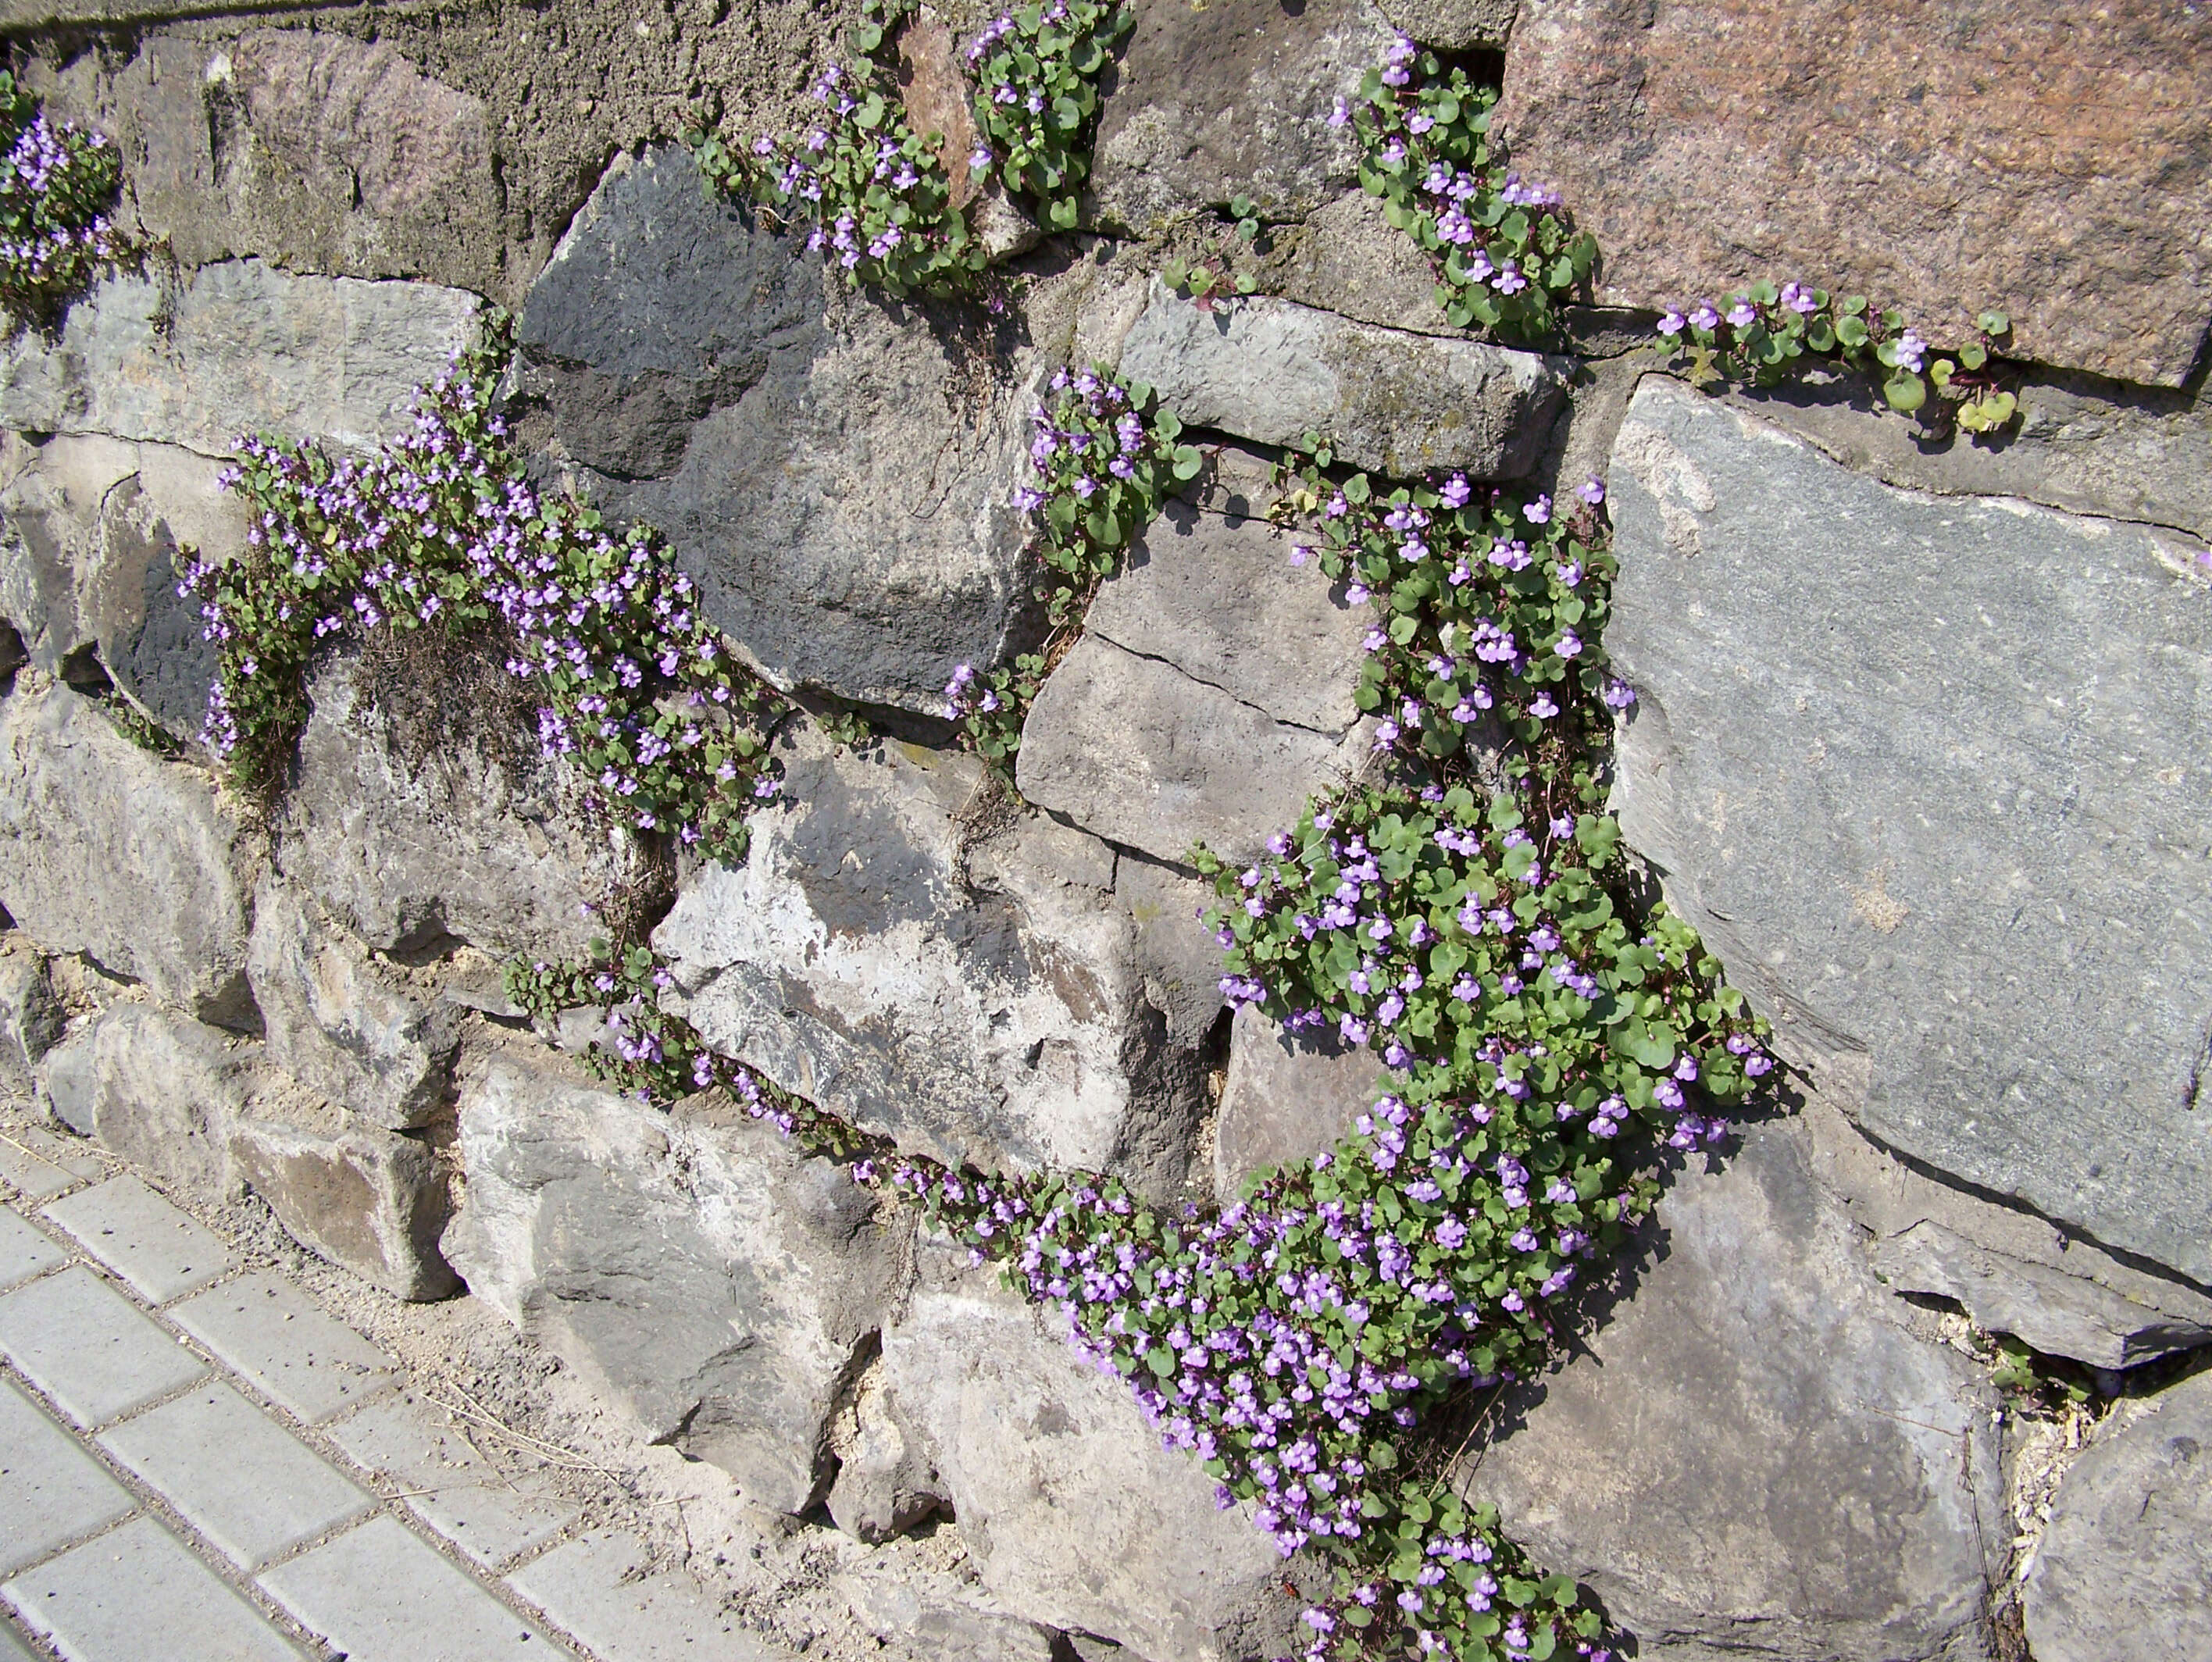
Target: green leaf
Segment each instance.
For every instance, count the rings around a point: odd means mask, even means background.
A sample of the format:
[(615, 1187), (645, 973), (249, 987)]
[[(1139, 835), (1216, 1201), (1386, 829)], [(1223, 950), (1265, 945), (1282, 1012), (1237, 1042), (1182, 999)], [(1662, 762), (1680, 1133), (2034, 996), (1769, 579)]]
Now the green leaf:
[(1903, 413), (1911, 413), (1923, 407), (1927, 396), (1927, 386), (1918, 376), (1907, 373), (1892, 379), (1883, 387), (1884, 397), (1892, 407)]
[(1175, 449), (1171, 471), (1177, 481), (1187, 481), (1196, 476), (1204, 466), (1204, 458), (1201, 452), (1195, 446), (1185, 445)]

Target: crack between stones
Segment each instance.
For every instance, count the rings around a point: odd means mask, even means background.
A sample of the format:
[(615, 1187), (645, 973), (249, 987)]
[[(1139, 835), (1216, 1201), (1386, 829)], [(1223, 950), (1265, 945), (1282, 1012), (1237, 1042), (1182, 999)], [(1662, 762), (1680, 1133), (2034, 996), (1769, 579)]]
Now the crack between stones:
[(1134, 649), (1103, 629), (1091, 631), (1109, 645), (1132, 657), (1166, 667), (1194, 683), (1218, 691), (1242, 707), (1254, 711), (1276, 725), (1313, 735), (1332, 743), (1340, 743), (1351, 727), (1333, 731), (1314, 727), (1275, 715), (1266, 708), (1240, 696), (1229, 688), (1195, 673), (1169, 658)]

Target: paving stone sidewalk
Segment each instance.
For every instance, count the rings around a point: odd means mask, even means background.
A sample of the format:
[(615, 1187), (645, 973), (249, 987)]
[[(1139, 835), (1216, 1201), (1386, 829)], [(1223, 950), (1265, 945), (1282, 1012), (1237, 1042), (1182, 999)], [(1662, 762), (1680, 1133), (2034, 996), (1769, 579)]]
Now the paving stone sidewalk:
[(390, 1357), (282, 1277), (241, 1270), (228, 1244), (148, 1186), (50, 1133), (0, 1127), (0, 1662), (58, 1657), (70, 1662), (483, 1662), (508, 1656), (586, 1662), (772, 1662), (782, 1653), (743, 1631), (680, 1569), (640, 1574), (643, 1550), (629, 1533), (581, 1529), (578, 1508), (546, 1482), (499, 1472)]

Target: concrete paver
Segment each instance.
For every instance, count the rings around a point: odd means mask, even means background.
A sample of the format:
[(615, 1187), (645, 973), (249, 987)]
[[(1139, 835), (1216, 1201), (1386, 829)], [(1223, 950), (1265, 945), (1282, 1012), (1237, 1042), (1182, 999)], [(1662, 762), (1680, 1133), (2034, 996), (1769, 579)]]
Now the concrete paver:
[(380, 1398), (330, 1428), (328, 1433), (349, 1458), (367, 1470), (380, 1473), (407, 1495), (405, 1503), (415, 1514), (480, 1566), (494, 1570), (557, 1534), (579, 1515), (579, 1508), (559, 1495), (550, 1484), (527, 1473), (507, 1477), (485, 1459), (436, 1408), (411, 1392)]
[(70, 1662), (143, 1662), (156, 1655), (164, 1662), (301, 1662), (301, 1653), (257, 1609), (222, 1581), (167, 1531), (143, 1516), (14, 1579), (0, 1589), (28, 1628), (55, 1643)]
[(192, 1298), (167, 1312), (172, 1319), (275, 1401), (309, 1424), (319, 1423), (356, 1401), (380, 1390), (392, 1379), (391, 1359), (366, 1339), (328, 1314), (303, 1291), (266, 1273), (256, 1272)]
[(219, 1279), (234, 1264), (222, 1241), (135, 1176), (126, 1174), (72, 1194), (44, 1207), (42, 1215), (68, 1233), (93, 1257), (126, 1282), (150, 1303), (161, 1305)]
[(551, 1550), (509, 1578), (508, 1584), (605, 1662), (796, 1662), (793, 1653), (765, 1644), (745, 1632), (687, 1572), (664, 1568), (632, 1581), (625, 1579), (646, 1560), (636, 1538), (625, 1531), (591, 1533)]
[(375, 1503), (370, 1495), (228, 1386), (212, 1383), (113, 1428), (98, 1440), (104, 1448), (176, 1508), (177, 1512), (241, 1568), (252, 1570), (367, 1511)]
[(97, 1156), (52, 1132), (36, 1127), (0, 1128), (0, 1180), (32, 1201), (43, 1200), (82, 1181), (96, 1180), (107, 1169)]
[(380, 1516), (261, 1576), (259, 1585), (302, 1625), (344, 1653), (349, 1662), (491, 1662), (501, 1657), (555, 1659), (565, 1651), (508, 1610), (396, 1519)]
[(204, 1371), (200, 1361), (113, 1289), (80, 1265), (0, 1296), (0, 1351), (77, 1422), (89, 1428), (136, 1410), (191, 1382)]
[(5, 1209), (0, 1209), (0, 1292), (14, 1287), (64, 1262), (70, 1254), (34, 1226)]
[(137, 1509), (137, 1501), (94, 1458), (11, 1385), (0, 1382), (0, 1577), (45, 1556)]

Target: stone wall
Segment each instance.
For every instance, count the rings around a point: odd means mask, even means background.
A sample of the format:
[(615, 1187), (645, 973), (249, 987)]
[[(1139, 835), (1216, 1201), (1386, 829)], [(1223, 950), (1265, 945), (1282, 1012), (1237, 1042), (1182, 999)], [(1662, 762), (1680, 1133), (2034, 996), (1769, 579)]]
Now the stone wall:
[[(603, 1088), (574, 1064), (605, 1010), (533, 1028), (501, 989), (500, 961), (578, 952), (611, 899), (641, 896), (675, 1011), (770, 1083), (948, 1164), (1109, 1172), (1154, 1203), (1207, 1204), (1327, 1145), (1372, 1098), (1381, 1065), (1227, 1011), (1192, 844), (1248, 858), (1314, 794), (1372, 765), (1358, 688), (1370, 618), (1270, 521), (1272, 463), (1311, 428), (1381, 476), (1443, 468), (1555, 492), (1605, 476), (1621, 567), (1606, 645), (1640, 696), (1620, 722), (1613, 798), (1629, 845), (1777, 1032), (1795, 1095), (1723, 1156), (1693, 1156), (1556, 1371), (1505, 1392), (1455, 1473), (1543, 1565), (1580, 1579), (1647, 1658), (2014, 1659), (2067, 1659), (2212, 1653), (2196, 1453), (2212, 1330), (2211, 409), (2204, 401), (2212, 24), (2173, 4), (1745, 7), (1714, 0), (1146, 1), (1109, 76), (1082, 227), (1018, 256), (998, 317), (849, 293), (797, 240), (707, 191), (678, 134), (701, 118), (749, 137), (787, 118), (858, 8), (485, 0), (434, 9), (8, 2), (0, 21), (26, 84), (122, 147), (125, 221), (146, 254), (0, 355), (0, 1085), (191, 1192), (256, 1195), (304, 1245), (404, 1299), (483, 1298), (655, 1436), (714, 1466), (763, 1510), (868, 1540), (952, 1518), (1000, 1606), (1069, 1640), (1159, 1662), (1284, 1655), (1297, 1609), (1272, 1545), (1037, 1313), (924, 1228), (708, 1092), (664, 1112)], [(249, 432), (370, 449), (496, 306), (517, 318), (501, 397), (534, 474), (665, 534), (714, 626), (799, 707), (774, 736), (784, 789), (736, 865), (696, 861), (591, 815), (588, 779), (538, 755), (484, 665), (333, 651), (310, 676), (311, 715), (274, 803), (239, 801), (193, 740), (213, 657), (175, 583), (187, 556), (231, 557), (250, 528), (215, 476)], [(1570, 342), (1539, 353), (1454, 331), (1325, 114), (1401, 28), (1504, 69), (1499, 126), (1601, 239), (1605, 263)], [(1018, 486), (1030, 407), (1053, 367), (1097, 359), (1152, 385), (1196, 431), (1209, 464), (1140, 538), (1028, 712), (1013, 798), (955, 744), (940, 689), (1043, 642)], [(1655, 309), (1770, 274), (1879, 291), (1944, 339), (1984, 306), (2011, 311), (2023, 416), (1993, 443), (1917, 441), (1856, 377), (1814, 373), (1773, 391), (1693, 391), (1647, 345)], [(2020, 1421), (1961, 1335), (1971, 1325), (2123, 1404), (2028, 1532), (2005, 1512)], [(1261, 294), (1200, 308), (1155, 274), (1237, 194), (1270, 223)], [(185, 741), (149, 750), (122, 709)]]

